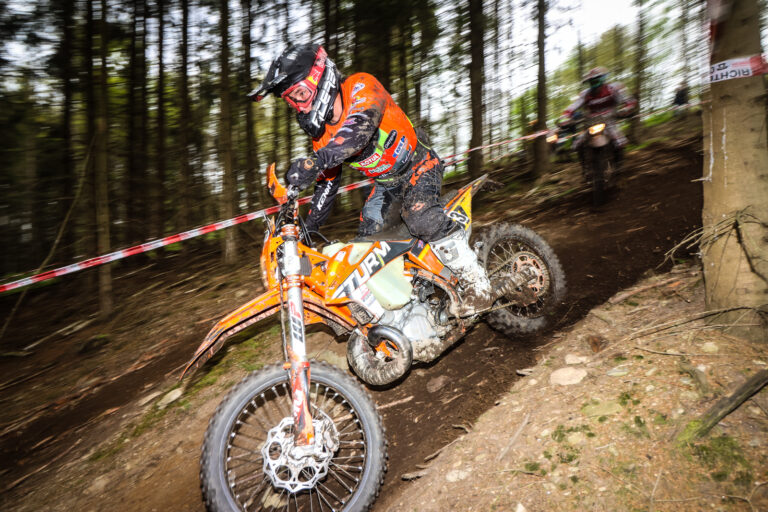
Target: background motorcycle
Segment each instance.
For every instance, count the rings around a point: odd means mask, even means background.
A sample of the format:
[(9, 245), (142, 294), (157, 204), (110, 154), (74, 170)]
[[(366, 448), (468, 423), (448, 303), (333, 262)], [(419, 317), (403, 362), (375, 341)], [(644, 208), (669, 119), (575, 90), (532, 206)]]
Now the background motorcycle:
[(619, 156), (617, 152), (621, 150), (616, 144), (614, 139), (610, 136), (609, 127), (615, 121), (607, 115), (592, 116), (585, 120), (585, 128), (578, 143), (583, 173), (592, 190), (593, 205), (598, 206), (605, 202), (607, 190), (614, 184), (614, 180), (618, 172)]
[(546, 139), (550, 147), (551, 154), (554, 156), (556, 162), (570, 162), (572, 159), (572, 154), (574, 150), (574, 138), (578, 135), (581, 118), (580, 112), (576, 111), (571, 119), (559, 121), (555, 129), (550, 132)]

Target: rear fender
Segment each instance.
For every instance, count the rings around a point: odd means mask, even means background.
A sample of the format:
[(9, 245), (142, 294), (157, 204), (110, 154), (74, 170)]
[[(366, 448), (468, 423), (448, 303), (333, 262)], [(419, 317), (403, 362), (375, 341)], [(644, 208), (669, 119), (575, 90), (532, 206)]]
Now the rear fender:
[(460, 189), (452, 199), (448, 202), (444, 208), (447, 216), (462, 226), (466, 230), (470, 229), (472, 218), (472, 196), (481, 189), (488, 177), (486, 174), (468, 184)]
[[(228, 338), (250, 326), (280, 311), (280, 298), (278, 289), (272, 289), (240, 307), (222, 319), (211, 329), (186, 366), (180, 378), (198, 369), (207, 361), (216, 354)], [(348, 330), (352, 330), (356, 325), (345, 307), (326, 306), (322, 298), (304, 287), (303, 292), (305, 325), (323, 323), (328, 324), (329, 320)]]

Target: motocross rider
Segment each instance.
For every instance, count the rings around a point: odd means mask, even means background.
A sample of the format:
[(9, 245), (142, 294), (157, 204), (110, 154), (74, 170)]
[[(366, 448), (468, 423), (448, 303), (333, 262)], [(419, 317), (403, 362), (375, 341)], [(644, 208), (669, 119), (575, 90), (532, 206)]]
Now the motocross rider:
[[(628, 141), (615, 122), (615, 117), (626, 117), (633, 113), (637, 106), (637, 102), (632, 96), (627, 94), (623, 85), (619, 83), (607, 83), (608, 71), (605, 67), (599, 66), (590, 70), (583, 78), (583, 83), (588, 84), (588, 88), (581, 92), (579, 96), (572, 104), (567, 107), (558, 121), (558, 125), (573, 122), (575, 113), (581, 109), (585, 110), (585, 117), (588, 123), (590, 117), (603, 116), (607, 119), (606, 126), (606, 132), (613, 142), (616, 149), (616, 164), (620, 167), (623, 156), (623, 149)], [(586, 135), (582, 132), (574, 141), (574, 148), (578, 150), (583, 162), (582, 144)]]
[(285, 176), (289, 184), (302, 190), (314, 182), (315, 187), (306, 223), (308, 231), (316, 231), (328, 218), (341, 182), (343, 163), (375, 181), (361, 212), (358, 238), (366, 238), (381, 230), (392, 198), (401, 198), (402, 204), (401, 215), (411, 234), (429, 243), (444, 265), (454, 273), (465, 290), (463, 306), (454, 310), (454, 314), (465, 315), (489, 307), (503, 292), (493, 292), (485, 270), (468, 244), (467, 232), (445, 214), (440, 202), (443, 167), (442, 162), (421, 131), (413, 127), (409, 119), (375, 77), (362, 71), (343, 78), (322, 46), (314, 43), (288, 46), (272, 63), (261, 86), (248, 94), (256, 102), (270, 93), (282, 98), (296, 110), (299, 125), (312, 139), (313, 154), (293, 161)]

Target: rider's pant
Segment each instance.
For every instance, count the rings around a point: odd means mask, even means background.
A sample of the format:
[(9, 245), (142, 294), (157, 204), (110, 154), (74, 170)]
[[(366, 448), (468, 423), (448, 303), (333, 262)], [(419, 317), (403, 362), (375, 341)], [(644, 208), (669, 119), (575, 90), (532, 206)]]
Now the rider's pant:
[(433, 150), (428, 149), (423, 155), (406, 173), (393, 182), (375, 182), (360, 215), (361, 224), (358, 230), (358, 237), (365, 237), (380, 231), (383, 227), (388, 216), (390, 206), (397, 199), (402, 199), (401, 215), (411, 234), (428, 242), (444, 237), (450, 230), (453, 222), (446, 216), (440, 201), (440, 191), (442, 183), (443, 167), (440, 160)]

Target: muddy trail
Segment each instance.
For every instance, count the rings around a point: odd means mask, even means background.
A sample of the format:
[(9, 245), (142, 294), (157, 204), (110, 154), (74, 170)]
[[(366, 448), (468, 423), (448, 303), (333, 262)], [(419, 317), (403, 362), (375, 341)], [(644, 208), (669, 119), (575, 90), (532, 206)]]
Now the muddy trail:
[[(480, 207), (475, 220), (478, 229), (499, 219), (498, 211), (516, 211), (502, 219), (522, 223), (537, 230), (557, 251), (568, 280), (568, 302), (558, 316), (553, 331), (538, 337), (508, 339), (479, 323), (462, 342), (431, 364), (415, 366), (403, 382), (390, 389), (370, 390), (375, 400), (381, 406), (389, 443), (389, 469), (375, 510), (388, 510), (400, 487), (417, 484), (401, 480), (402, 474), (417, 471), (420, 463), (472, 427), (473, 422), (518, 378), (517, 370), (530, 366), (537, 358), (536, 348), (557, 341), (557, 331), (582, 318), (589, 310), (663, 263), (665, 253), (701, 223), (701, 186), (693, 181), (701, 175), (700, 139), (694, 138), (678, 143), (655, 143), (642, 150), (628, 154), (619, 190), (604, 207), (592, 208), (585, 190), (539, 204), (512, 204), (498, 193)], [(57, 467), (82, 456), (113, 433), (121, 422), (113, 413), (168, 382), (198, 344), (210, 324), (197, 321), (169, 338), (161, 345), (148, 343), (144, 348), (145, 358), (138, 351), (125, 359), (114, 379), (102, 375), (79, 382), (92, 390), (72, 407), (60, 398), (59, 407), (49, 407), (22, 430), (13, 430), (13, 422), (5, 423), (0, 443), (3, 479), (14, 486), (4, 486), (2, 501), (12, 509), (23, 504)], [(197, 468), (191, 464), (162, 476), (163, 483), (141, 488), (164, 492), (164, 497), (148, 500), (169, 510), (204, 510), (197, 489)], [(135, 494), (126, 502), (129, 490), (104, 489), (102, 503), (121, 510), (130, 503), (149, 503)], [(51, 348), (41, 369), (53, 364), (72, 363), (71, 351)], [(201, 445), (205, 422), (196, 420), (189, 434), (191, 444)], [(14, 394), (40, 386), (35, 377), (5, 390)], [(20, 372), (7, 359), (0, 362), (0, 371), (7, 370), (6, 378)], [(248, 298), (243, 296), (225, 301), (225, 312)], [(577, 166), (571, 165), (570, 175), (572, 183), (579, 183)], [(76, 395), (80, 386), (73, 386), (70, 395)], [(13, 394), (2, 399), (11, 403)]]

